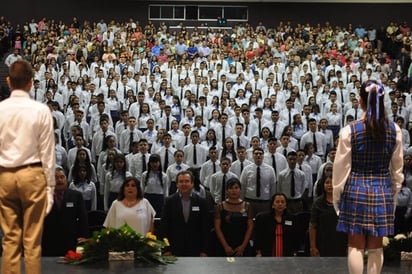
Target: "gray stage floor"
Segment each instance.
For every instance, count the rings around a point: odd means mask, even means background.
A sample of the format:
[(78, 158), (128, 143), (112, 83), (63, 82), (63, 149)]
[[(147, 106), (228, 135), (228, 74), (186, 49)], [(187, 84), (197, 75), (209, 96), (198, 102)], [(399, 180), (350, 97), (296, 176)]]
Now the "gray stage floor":
[[(248, 273), (258, 274), (262, 273), (267, 274), (271, 273), (282, 274), (282, 273), (333, 274), (348, 273), (346, 263), (346, 258), (325, 258), (294, 257), (290, 258), (237, 258), (232, 262), (226, 258), (179, 258), (175, 264), (150, 267), (143, 267), (133, 262), (104, 262), (88, 265), (77, 265), (57, 264), (57, 258), (43, 258), (43, 274), (87, 274), (91, 273), (98, 274), (121, 274), (144, 273), (150, 274), (159, 273), (182, 274), (212, 274), (216, 273), (223, 274), (250, 274)], [(407, 262), (402, 262), (398, 265), (390, 264), (384, 266), (382, 273), (412, 273), (412, 261)]]

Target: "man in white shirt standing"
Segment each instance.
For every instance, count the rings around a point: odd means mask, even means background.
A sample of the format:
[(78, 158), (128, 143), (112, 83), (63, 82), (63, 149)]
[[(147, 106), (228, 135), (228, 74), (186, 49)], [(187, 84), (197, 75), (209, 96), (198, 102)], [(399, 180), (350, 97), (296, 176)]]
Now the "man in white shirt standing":
[(5, 63), (7, 67), (10, 67), (11, 65), (12, 64), (18, 60), (21, 60), (22, 58), (20, 54), (19, 53), (19, 49), (14, 49), (13, 53), (7, 56), (5, 60)]
[(32, 85), (33, 75), (31, 64), (25, 61), (19, 60), (10, 65), (7, 83), (12, 91), (11, 97), (0, 103), (0, 207), (1, 229), (3, 233), (3, 251), (1, 273), (21, 273), (20, 259), (24, 248), (25, 273), (30, 274), (41, 274), (41, 245), (43, 225), (43, 220), (52, 207), (55, 181), (54, 175), (55, 161), (55, 149), (53, 123), (52, 115), (47, 105), (36, 102), (28, 97)]

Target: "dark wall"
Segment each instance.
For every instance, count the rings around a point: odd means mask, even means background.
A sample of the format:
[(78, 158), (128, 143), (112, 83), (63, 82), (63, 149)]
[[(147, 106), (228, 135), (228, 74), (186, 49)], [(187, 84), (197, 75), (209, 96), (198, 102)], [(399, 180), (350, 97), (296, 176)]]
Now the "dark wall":
[[(410, 21), (410, 14), (412, 11), (412, 3), (396, 4), (318, 4), (292, 3), (279, 3), (269, 4), (255, 3), (249, 5), (249, 22), (254, 25), (261, 20), (268, 26), (273, 25), (277, 25), (279, 21), (284, 21), (288, 20), (298, 23), (304, 23), (308, 22), (312, 24), (328, 21), (333, 25), (346, 25), (351, 23), (355, 26), (361, 24), (365, 26), (371, 24), (375, 26), (386, 25), (392, 20), (397, 22)], [(129, 18), (133, 18), (139, 20), (141, 24), (145, 25), (147, 23), (148, 1), (128, 0), (73, 0), (69, 1), (49, 0), (32, 1), (26, 0), (11, 0), (1, 9), (0, 14), (5, 16), (14, 24), (20, 23), (21, 24), (33, 18), (37, 20), (44, 16), (48, 18), (61, 19), (68, 23), (74, 15), (82, 21), (86, 19), (94, 21), (103, 18), (107, 21), (112, 19), (120, 21), (125, 21)], [(236, 5), (245, 5), (244, 2), (239, 1)], [(169, 5), (172, 1), (163, 2)], [(197, 22), (190, 22), (190, 24), (197, 24)], [(236, 4), (231, 2), (226, 5)], [(197, 2), (187, 2), (192, 4)]]
[(147, 4), (143, 1), (111, 0), (71, 0), (67, 1), (55, 0), (41, 0), (37, 1), (23, 0), (12, 0), (8, 2), (7, 6), (1, 9), (0, 14), (3, 15), (10, 20), (13, 24), (20, 23), (20, 24), (33, 18), (37, 20), (43, 17), (50, 19), (60, 19), (66, 22), (70, 22), (73, 16), (77, 16), (81, 21), (86, 20), (96, 21), (102, 18), (106, 19), (106, 22), (112, 19), (116, 20), (125, 21), (130, 17), (137, 18), (142, 18), (143, 21), (147, 21)]
[(361, 24), (365, 26), (371, 24), (375, 26), (385, 25), (392, 21), (402, 22), (410, 20), (410, 15), (412, 11), (412, 3), (407, 4), (277, 4), (267, 5), (259, 4), (250, 6), (250, 21), (255, 23), (260, 20), (264, 20), (264, 22), (271, 22), (271, 20), (275, 22), (289, 20), (295, 22), (303, 23), (308, 22), (312, 24), (321, 23), (328, 21), (335, 25), (346, 25), (351, 23), (355, 26)]

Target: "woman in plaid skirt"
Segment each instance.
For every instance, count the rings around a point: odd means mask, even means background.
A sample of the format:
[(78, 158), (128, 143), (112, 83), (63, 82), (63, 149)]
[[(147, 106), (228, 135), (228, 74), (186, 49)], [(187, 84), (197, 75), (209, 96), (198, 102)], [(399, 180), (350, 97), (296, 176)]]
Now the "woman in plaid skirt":
[(348, 265), (350, 273), (363, 273), (363, 265), (364, 249), (368, 248), (368, 256), (367, 273), (380, 273), (383, 262), (382, 237), (394, 234), (394, 214), (395, 198), (401, 186), (403, 179), (402, 167), (403, 163), (402, 136), (400, 128), (386, 117), (384, 107), (384, 87), (375, 81), (367, 81), (362, 85), (360, 93), (360, 103), (365, 113), (362, 119), (352, 122), (341, 130), (336, 156), (334, 163), (333, 182), (334, 191), (333, 196), (334, 206), (339, 216), (337, 230), (348, 233)]

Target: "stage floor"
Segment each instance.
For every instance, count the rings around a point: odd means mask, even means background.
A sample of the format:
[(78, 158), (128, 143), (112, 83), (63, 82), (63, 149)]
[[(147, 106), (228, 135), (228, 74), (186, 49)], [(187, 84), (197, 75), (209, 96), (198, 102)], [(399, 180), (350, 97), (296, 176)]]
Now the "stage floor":
[[(43, 274), (121, 274), (143, 273), (152, 274), (158, 273), (183, 274), (236, 274), (238, 273), (247, 274), (251, 273), (256, 274), (268, 274), (272, 273), (276, 274), (289, 273), (296, 274), (300, 273), (309, 274), (344, 274), (348, 273), (347, 269), (346, 258), (320, 258), (300, 257), (278, 258), (256, 258), (252, 257), (246, 258), (236, 258), (232, 261), (226, 258), (211, 258), (179, 258), (175, 264), (150, 267), (143, 267), (133, 262), (104, 262), (87, 265), (70, 265), (57, 263), (57, 258), (42, 258)], [(390, 264), (384, 266), (382, 273), (412, 273), (412, 261), (402, 262), (398, 265)]]

